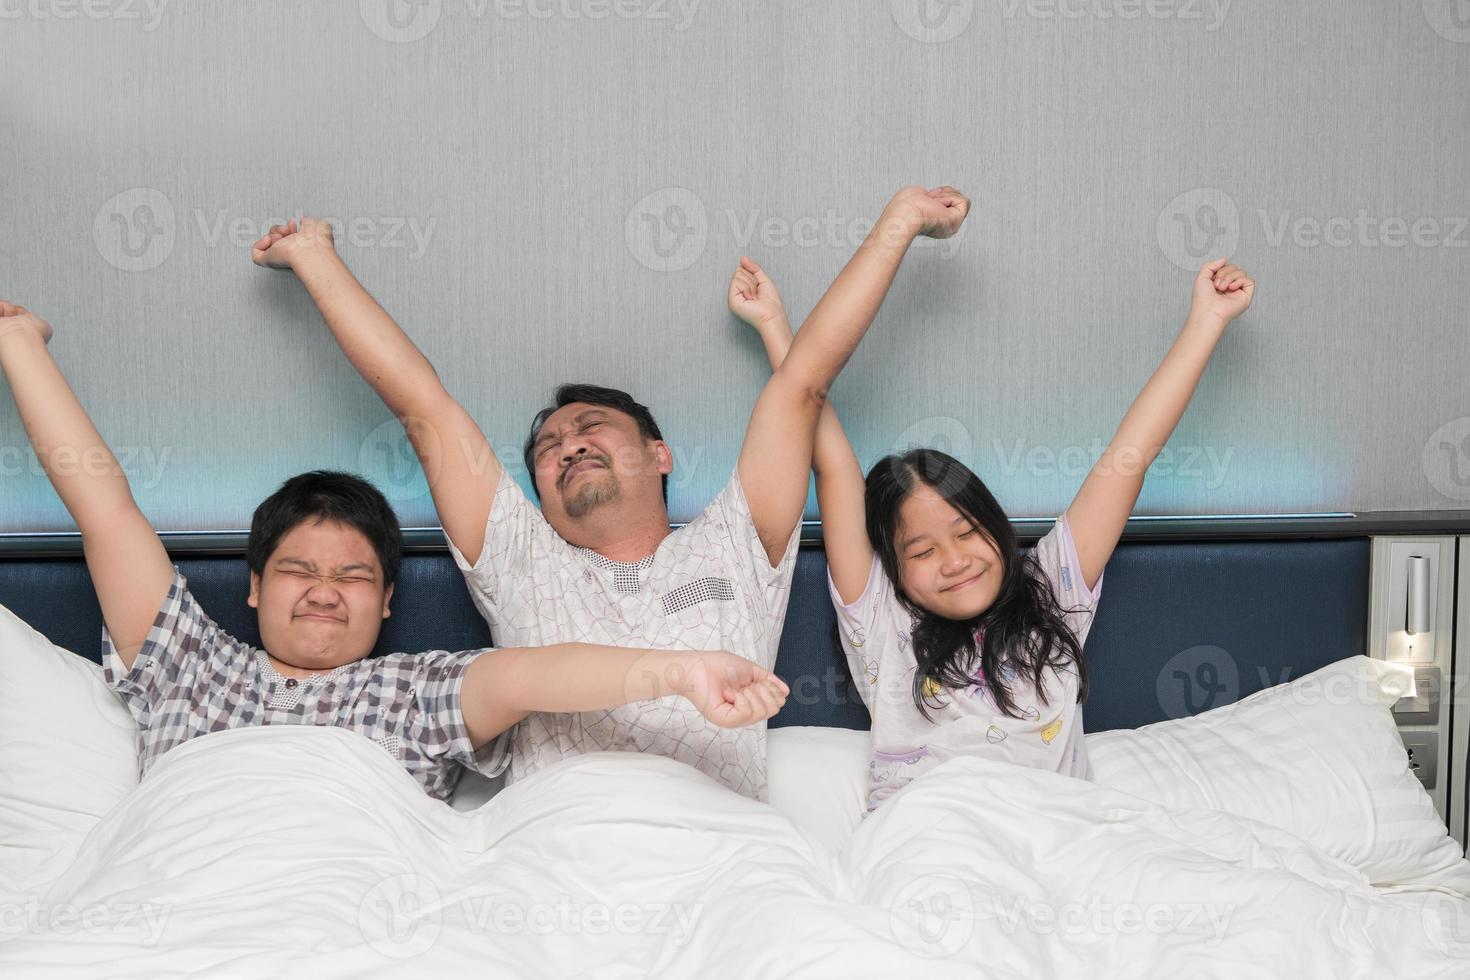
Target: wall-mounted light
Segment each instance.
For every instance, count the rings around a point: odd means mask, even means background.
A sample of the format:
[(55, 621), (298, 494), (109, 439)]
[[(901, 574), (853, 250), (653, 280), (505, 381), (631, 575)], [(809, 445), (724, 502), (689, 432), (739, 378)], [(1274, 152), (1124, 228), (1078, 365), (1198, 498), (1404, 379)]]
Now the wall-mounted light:
[(1430, 576), (1430, 559), (1418, 556), (1412, 556), (1407, 559), (1408, 570), (1405, 631), (1411, 636), (1432, 631)]

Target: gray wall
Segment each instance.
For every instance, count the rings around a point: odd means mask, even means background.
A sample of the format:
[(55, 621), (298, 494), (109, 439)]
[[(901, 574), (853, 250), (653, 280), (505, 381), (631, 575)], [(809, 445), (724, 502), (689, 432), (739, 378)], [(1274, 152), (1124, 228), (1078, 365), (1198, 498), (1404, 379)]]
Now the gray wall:
[[(336, 350), (296, 281), (252, 267), (247, 245), (263, 225), (301, 209), (347, 222), (340, 249), (360, 277), (410, 332), (512, 463), (529, 419), (559, 379), (592, 379), (634, 390), (653, 407), (677, 453), (672, 517), (692, 517), (726, 479), (766, 368), (757, 342), (724, 308), (726, 281), (742, 251), (767, 264), (797, 318), (809, 309), (888, 196), (902, 184), (952, 182), (974, 196), (975, 212), (959, 240), (917, 249), (833, 396), (865, 463), (900, 445), (934, 443), (969, 458), (1013, 516), (1057, 514), (1183, 322), (1193, 268), (1205, 254), (1230, 252), (1260, 280), (1255, 307), (1231, 328), (1139, 505), (1140, 513), (1234, 513), (1459, 508), (1470, 498), (1470, 393), (1467, 389), (1466, 273), (1470, 270), (1470, 12), (1457, 0), (919, 0), (721, 4), (708, 0), (384, 0), (314, 2), (0, 0), (0, 295), (29, 305), (57, 325), (53, 351), (132, 476), (138, 500), (161, 528), (242, 528), (256, 502), (289, 474), (319, 465), (357, 469), (386, 487), (407, 525), (437, 524), (425, 487), (389, 415)], [(71, 526), (30, 456), (9, 396), (0, 399), (0, 531)]]

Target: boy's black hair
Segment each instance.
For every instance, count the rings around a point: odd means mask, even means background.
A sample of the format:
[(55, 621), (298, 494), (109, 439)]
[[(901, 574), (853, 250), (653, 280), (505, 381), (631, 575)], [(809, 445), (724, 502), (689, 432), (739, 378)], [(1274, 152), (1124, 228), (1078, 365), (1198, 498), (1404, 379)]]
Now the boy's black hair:
[(252, 572), (263, 576), (266, 562), (284, 536), (296, 527), (309, 521), (331, 520), (359, 530), (370, 542), (382, 567), (384, 589), (395, 582), (402, 554), (402, 536), (397, 516), (381, 492), (367, 481), (348, 473), (320, 470), (297, 475), (287, 480), (254, 510), (246, 551), (246, 560)]
[[(565, 383), (556, 388), (552, 403), (539, 411), (533, 420), (530, 431), (523, 448), (523, 459), (527, 472), (532, 475), (531, 485), (539, 500), (539, 490), (535, 483), (534, 445), (545, 422), (554, 412), (570, 404), (581, 403), (611, 408), (632, 416), (645, 439), (663, 441), (663, 436), (649, 409), (622, 390), (583, 383)], [(663, 497), (666, 506), (668, 499), (668, 474), (662, 474)]]

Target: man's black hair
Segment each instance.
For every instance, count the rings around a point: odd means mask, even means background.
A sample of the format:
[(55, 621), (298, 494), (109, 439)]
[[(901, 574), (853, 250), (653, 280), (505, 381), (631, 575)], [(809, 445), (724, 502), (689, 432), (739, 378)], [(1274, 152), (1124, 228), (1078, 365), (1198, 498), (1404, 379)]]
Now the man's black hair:
[[(631, 416), (636, 422), (644, 439), (663, 441), (663, 436), (650, 411), (626, 392), (616, 389), (582, 383), (568, 383), (559, 385), (553, 397), (553, 403), (542, 409), (535, 417), (523, 448), (523, 459), (528, 473), (532, 474), (532, 487), (539, 500), (539, 489), (535, 484), (534, 445), (546, 420), (556, 411), (570, 404), (581, 403), (611, 408)], [(668, 499), (668, 474), (662, 474), (663, 497), (666, 506)]]

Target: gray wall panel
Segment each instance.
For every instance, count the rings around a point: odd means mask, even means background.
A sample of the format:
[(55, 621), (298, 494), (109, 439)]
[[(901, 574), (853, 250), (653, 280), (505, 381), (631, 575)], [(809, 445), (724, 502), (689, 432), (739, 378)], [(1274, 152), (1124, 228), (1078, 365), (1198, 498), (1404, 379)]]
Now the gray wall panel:
[[(1186, 311), (1193, 254), (1227, 249), (1261, 281), (1255, 307), (1230, 330), (1138, 507), (1143, 514), (1460, 508), (1470, 499), (1470, 403), (1465, 285), (1470, 265), (1470, 25), (1455, 21), (1456, 0), (1310, 2), (1061, 0), (733, 3), (464, 0), (289, 2), (0, 0), (0, 292), (53, 320), (55, 355), (131, 473), (139, 502), (162, 528), (243, 527), (255, 503), (290, 473), (322, 465), (358, 469), (387, 488), (407, 525), (437, 523), (421, 477), (398, 458), (392, 419), (337, 352), (297, 283), (252, 267), (231, 223), (255, 229), (296, 209), (366, 222), (367, 234), (340, 247), (359, 277), (402, 322), (511, 462), (532, 414), (559, 379), (592, 379), (630, 388), (653, 407), (679, 457), (670, 500), (676, 521), (693, 516), (727, 478), (765, 368), (758, 343), (723, 309), (727, 278), (742, 251), (768, 265), (796, 318), (810, 308), (855, 245), (849, 222), (873, 215), (901, 184), (952, 182), (973, 195), (977, 208), (959, 240), (914, 250), (878, 321), (833, 394), (865, 464), (898, 445), (927, 441), (965, 454), (1015, 516), (1057, 513), (1168, 346)], [(25, 437), (9, 397), (0, 399), (0, 531), (67, 528), (66, 513), (21, 449)], [(680, 203), (695, 233), (677, 239), (665, 224), (663, 256), (644, 233)], [(148, 222), (162, 230), (136, 258), (123, 251), (118, 222)], [(1309, 232), (1335, 219), (1340, 238), (1313, 244)], [(1406, 245), (1376, 244), (1399, 221)], [(397, 4), (401, 33), (381, 15)]]

